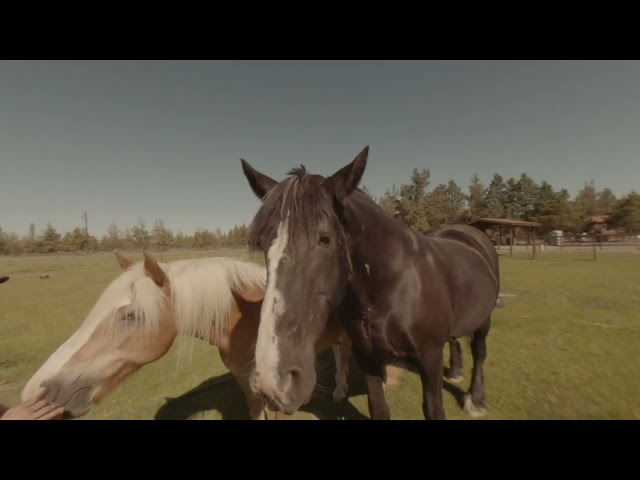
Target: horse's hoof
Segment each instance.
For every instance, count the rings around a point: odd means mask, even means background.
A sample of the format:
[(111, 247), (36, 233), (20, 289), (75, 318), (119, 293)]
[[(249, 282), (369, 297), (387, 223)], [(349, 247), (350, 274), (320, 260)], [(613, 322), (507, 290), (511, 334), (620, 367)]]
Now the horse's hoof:
[(465, 394), (464, 410), (470, 417), (475, 418), (479, 418), (483, 417), (486, 413), (486, 408), (482, 405), (475, 405), (470, 394)]
[(457, 384), (461, 383), (464, 379), (465, 378), (461, 375), (457, 375), (459, 376), (451, 377), (445, 377), (449, 383)]
[(347, 390), (343, 388), (339, 389), (336, 389), (333, 394), (333, 403), (337, 404), (343, 402), (347, 397)]

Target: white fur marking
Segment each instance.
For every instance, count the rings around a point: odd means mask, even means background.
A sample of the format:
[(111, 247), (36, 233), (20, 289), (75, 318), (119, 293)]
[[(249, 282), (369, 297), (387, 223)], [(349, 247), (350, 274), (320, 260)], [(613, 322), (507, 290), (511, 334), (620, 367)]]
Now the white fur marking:
[(473, 401), (471, 395), (467, 393), (465, 396), (464, 407), (464, 411), (473, 418), (479, 418), (483, 417), (486, 413), (486, 408), (476, 406)]
[(365, 263), (365, 267), (366, 269), (367, 275), (370, 275), (370, 268), (369, 264)]
[(267, 382), (271, 388), (276, 389), (277, 370), (279, 362), (279, 348), (275, 329), (276, 323), (285, 311), (285, 306), (282, 292), (277, 289), (277, 271), (284, 254), (288, 239), (288, 215), (278, 227), (276, 236), (267, 254), (267, 269), (268, 281), (261, 311), (261, 316), (256, 347), (256, 369), (259, 373), (262, 380)]

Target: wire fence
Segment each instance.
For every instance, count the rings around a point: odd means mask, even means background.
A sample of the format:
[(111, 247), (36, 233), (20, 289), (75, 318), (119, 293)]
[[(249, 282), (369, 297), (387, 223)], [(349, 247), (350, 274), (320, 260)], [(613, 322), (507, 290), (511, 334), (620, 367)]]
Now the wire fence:
[(640, 253), (640, 234), (597, 233), (591, 234), (572, 234), (537, 236), (514, 238), (511, 244), (511, 238), (493, 239), (499, 254), (513, 256), (514, 252), (529, 252), (534, 259), (538, 253), (547, 252), (591, 252), (596, 260), (598, 252), (617, 253)]

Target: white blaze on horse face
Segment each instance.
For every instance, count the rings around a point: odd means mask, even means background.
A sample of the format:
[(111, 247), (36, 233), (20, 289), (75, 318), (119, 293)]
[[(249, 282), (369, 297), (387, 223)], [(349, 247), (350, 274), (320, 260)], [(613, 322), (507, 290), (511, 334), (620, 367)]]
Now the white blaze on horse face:
[[(41, 383), (54, 377), (61, 372), (67, 363), (87, 342), (101, 323), (106, 317), (104, 310), (99, 302), (89, 314), (82, 326), (64, 343), (53, 353), (28, 382), (24, 388), (21, 395), (22, 401), (28, 401), (36, 398), (42, 393)], [(121, 300), (116, 303), (116, 309), (131, 303), (131, 298), (127, 296), (123, 296)], [(113, 309), (107, 309), (108, 313)]]
[(276, 237), (267, 253), (267, 263), (268, 281), (261, 311), (260, 325), (256, 345), (256, 370), (260, 377), (261, 385), (272, 390), (276, 389), (279, 360), (279, 350), (278, 341), (275, 331), (276, 324), (285, 311), (285, 305), (282, 293), (278, 288), (277, 270), (281, 262), (287, 245), (288, 235), (288, 216), (278, 227)]

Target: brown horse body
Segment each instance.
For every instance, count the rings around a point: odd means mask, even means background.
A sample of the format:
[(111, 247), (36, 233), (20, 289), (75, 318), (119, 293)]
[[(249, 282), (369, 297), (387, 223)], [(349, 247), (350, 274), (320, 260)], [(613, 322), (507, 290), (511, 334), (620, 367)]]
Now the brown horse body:
[[(201, 339), (218, 348), (223, 362), (236, 379), (245, 396), (251, 419), (266, 419), (264, 397), (254, 394), (249, 387), (249, 379), (255, 364), (255, 346), (260, 324), (260, 313), (265, 292), (266, 272), (264, 268), (252, 263), (231, 259), (214, 258), (171, 262), (159, 265), (153, 257), (145, 253), (143, 263), (135, 263), (116, 252), (116, 257), (124, 271), (105, 290), (78, 330), (48, 358), (27, 384), (21, 394), (24, 401), (40, 397), (64, 407), (68, 417), (77, 418), (85, 414), (132, 374), (146, 364), (156, 361), (168, 352), (178, 335), (183, 334)], [(351, 342), (337, 322), (330, 322), (316, 344), (317, 353), (333, 347), (337, 367), (334, 401), (338, 402), (346, 397), (348, 360)], [(288, 418), (283, 413), (276, 411), (276, 418)]]

